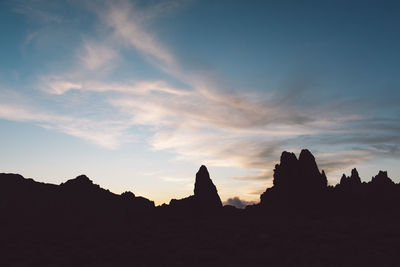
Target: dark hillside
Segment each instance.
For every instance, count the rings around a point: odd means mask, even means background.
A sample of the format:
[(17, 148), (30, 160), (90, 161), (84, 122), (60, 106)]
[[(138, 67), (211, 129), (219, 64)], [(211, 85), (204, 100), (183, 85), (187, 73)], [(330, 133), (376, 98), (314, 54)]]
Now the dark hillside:
[(223, 265), (236, 266), (399, 266), (398, 249), (400, 245), (400, 214), (398, 206), (400, 202), (400, 186), (392, 181), (385, 172), (381, 171), (369, 182), (362, 182), (356, 169), (352, 169), (351, 176), (343, 175), (339, 185), (328, 187), (325, 173), (319, 170), (314, 157), (308, 150), (303, 150), (298, 159), (293, 153), (283, 152), (279, 164), (275, 165), (273, 187), (267, 189), (261, 196), (261, 202), (243, 209), (227, 206), (223, 207), (217, 190), (205, 166), (201, 166), (196, 175), (193, 195), (179, 200), (171, 200), (170, 204), (156, 207), (152, 201), (129, 192), (118, 195), (102, 188), (83, 175), (77, 177), (59, 185), (39, 183), (16, 174), (0, 174), (0, 241), (2, 254), (0, 266), (219, 266)]

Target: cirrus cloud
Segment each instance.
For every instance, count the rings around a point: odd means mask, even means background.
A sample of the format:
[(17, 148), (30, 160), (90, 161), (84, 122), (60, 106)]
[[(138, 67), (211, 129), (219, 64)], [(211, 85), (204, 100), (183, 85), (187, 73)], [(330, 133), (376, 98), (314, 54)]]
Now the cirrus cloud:
[[(304, 147), (329, 147), (328, 152), (318, 150), (317, 159), (321, 167), (329, 172), (345, 168), (380, 155), (398, 156), (400, 150), (398, 146), (398, 132), (399, 118), (377, 118), (359, 110), (352, 99), (324, 99), (315, 96), (302, 87), (277, 92), (267, 91), (236, 91), (217, 81), (206, 73), (194, 73), (186, 70), (177, 57), (149, 28), (148, 23), (164, 12), (168, 12), (182, 4), (174, 1), (148, 8), (140, 8), (127, 2), (104, 2), (101, 8), (88, 8), (98, 17), (98, 36), (83, 37), (80, 46), (76, 48), (75, 63), (66, 72), (52, 71), (40, 77), (37, 87), (44, 93), (47, 100), (67, 107), (67, 114), (17, 100), (0, 102), (0, 117), (5, 119), (30, 122), (83, 139), (106, 148), (116, 148), (131, 140), (135, 134), (133, 128), (140, 126), (148, 127), (150, 133), (144, 141), (154, 150), (165, 150), (173, 152), (176, 159), (194, 162), (204, 162), (212, 165), (248, 169), (248, 175), (231, 177), (237, 180), (244, 180), (259, 185), (272, 177), (272, 170), (282, 150), (297, 150)], [(115, 81), (111, 77), (118, 74), (117, 66), (124, 61), (123, 52), (134, 50), (146, 62), (169, 78), (158, 77), (154, 79), (134, 79)], [(94, 113), (107, 109), (107, 116), (86, 116), (85, 104), (102, 103), (95, 106)], [(79, 99), (80, 116), (75, 115), (67, 106)]]

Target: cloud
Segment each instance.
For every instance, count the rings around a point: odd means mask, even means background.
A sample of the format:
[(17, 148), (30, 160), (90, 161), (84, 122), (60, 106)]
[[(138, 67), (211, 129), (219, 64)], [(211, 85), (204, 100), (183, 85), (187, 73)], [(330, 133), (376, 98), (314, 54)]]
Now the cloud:
[(71, 74), (64, 77), (56, 76), (46, 76), (42, 77), (42, 81), (40, 88), (47, 93), (51, 94), (60, 95), (67, 93), (69, 91), (79, 91), (101, 93), (114, 92), (131, 95), (147, 95), (150, 93), (161, 93), (175, 95), (182, 95), (189, 94), (188, 91), (175, 88), (160, 80), (136, 81), (122, 83), (110, 82), (102, 82), (94, 80), (76, 79), (70, 78)]
[[(166, 73), (186, 84), (190, 88), (183, 90), (175, 87), (162, 80), (135, 81), (116, 83), (93, 81), (84, 78), (60, 80), (49, 84), (47, 92), (59, 94), (72, 90), (101, 93), (114, 92), (119, 94), (107, 98), (107, 103), (120, 112), (130, 117), (128, 124), (150, 126), (155, 135), (148, 139), (154, 150), (171, 150), (177, 154), (177, 159), (196, 161), (204, 161), (210, 164), (225, 166), (239, 166), (243, 168), (259, 169), (259, 175), (236, 178), (250, 180), (269, 179), (271, 175), (268, 162), (276, 161), (281, 150), (289, 143), (296, 143), (307, 138), (312, 140), (322, 134), (339, 136), (354, 130), (346, 125), (365, 119), (361, 114), (349, 114), (349, 103), (342, 100), (319, 104), (304, 87), (299, 91), (293, 87), (286, 91), (276, 94), (246, 93), (233, 91), (223, 87), (205, 74), (188, 73), (182, 70), (176, 57), (153, 35), (146, 28), (146, 22), (163, 12), (163, 8), (169, 9), (176, 4), (163, 5), (152, 8), (142, 9), (124, 2), (122, 3), (109, 3), (106, 9), (97, 12), (102, 22), (111, 30), (111, 39), (122, 45), (134, 48), (147, 60)], [(85, 41), (83, 45), (85, 54), (80, 58), (88, 69), (99, 67), (116, 58), (116, 51), (100, 44)], [(342, 155), (338, 158), (322, 161), (325, 168), (329, 170), (345, 166), (345, 162), (352, 162)], [(303, 103), (312, 103), (313, 109), (306, 108)], [(368, 157), (358, 157), (362, 160)], [(104, 58), (97, 56), (104, 54)]]
[[(117, 5), (111, 3), (108, 10), (101, 14), (104, 23), (114, 30), (115, 37), (123, 42), (136, 48), (141, 53), (148, 57), (156, 63), (167, 67), (176, 66), (175, 59), (157, 40), (155, 36), (153, 36), (143, 29), (143, 13), (138, 12), (130, 5), (126, 3)], [(147, 11), (146, 16), (150, 15)]]
[(164, 181), (176, 183), (192, 185), (192, 180), (194, 179), (190, 178), (185, 178), (175, 177), (165, 176), (161, 176), (160, 179), (164, 180)]
[(19, 2), (14, 8), (14, 12), (24, 15), (28, 17), (34, 21), (46, 24), (51, 23), (60, 23), (64, 20), (58, 15), (57, 15), (50, 11), (45, 9), (43, 4), (42, 6), (40, 2), (41, 1), (22, 1), (24, 2)]
[[(267, 169), (262, 169), (262, 171), (259, 171), (258, 174), (254, 175), (250, 175), (242, 176), (232, 177), (232, 179), (237, 180), (250, 181), (254, 180), (255, 181), (265, 181), (272, 180), (273, 176), (273, 168), (271, 164), (271, 168)], [(267, 160), (265, 160), (264, 163), (264, 165), (266, 164)], [(268, 159), (269, 161), (273, 161), (273, 159)], [(266, 166), (263, 166), (263, 167), (260, 168), (266, 168)]]
[(235, 208), (243, 209), (248, 205), (256, 204), (254, 203), (256, 202), (243, 200), (236, 196), (235, 197), (227, 199), (223, 204), (226, 205), (231, 205), (237, 207)]
[[(130, 129), (137, 126), (146, 126), (152, 134), (145, 139), (153, 150), (167, 150), (173, 152), (177, 159), (220, 166), (248, 169), (248, 175), (232, 177), (237, 180), (244, 180), (262, 187), (272, 178), (272, 169), (283, 150), (295, 151), (305, 147), (315, 148), (317, 160), (321, 168), (329, 172), (348, 167), (379, 155), (399, 155), (399, 126), (399, 119), (377, 118), (357, 107), (357, 100), (345, 98), (324, 98), (315, 90), (308, 89), (305, 81), (295, 82), (282, 91), (235, 91), (205, 72), (193, 73), (181, 66), (177, 56), (150, 31), (149, 25), (152, 20), (181, 6), (182, 1), (170, 1), (143, 8), (126, 2), (107, 2), (101, 8), (90, 6), (90, 10), (95, 12), (99, 20), (98, 36), (84, 36), (75, 56), (76, 64), (64, 72), (51, 72), (41, 77), (39, 87), (51, 99), (66, 105), (78, 98), (82, 106), (102, 102), (96, 109), (109, 109), (113, 116), (105, 118), (98, 116), (80, 116), (55, 112), (31, 107), (25, 104), (15, 108), (4, 103), (0, 107), (0, 116), (7, 119), (30, 121), (42, 126), (84, 139), (107, 148), (115, 148), (131, 139)], [(123, 53), (136, 51), (146, 62), (167, 76), (168, 80), (161, 78), (120, 80), (116, 82), (111, 77), (119, 72), (118, 64), (125, 61)], [(326, 149), (332, 153), (323, 153), (322, 148)]]
[(31, 122), (44, 128), (54, 130), (76, 137), (83, 139), (105, 148), (112, 149), (119, 147), (123, 143), (133, 141), (133, 136), (127, 131), (130, 125), (122, 121), (107, 120), (105, 119), (101, 120), (92, 118), (76, 117), (68, 115), (63, 115), (52, 113), (45, 111), (40, 108), (32, 106), (26, 99), (15, 93), (3, 90), (0, 93), (1, 98), (0, 103), (0, 118), (8, 120), (23, 122)]
[(320, 147), (319, 150), (323, 147), (328, 151), (320, 152), (318, 156), (321, 160), (321, 165), (329, 171), (353, 166), (361, 162), (369, 160), (378, 157), (383, 157), (400, 158), (400, 140), (399, 131), (400, 119), (395, 117), (389, 118), (376, 117), (366, 114), (362, 117), (354, 120), (346, 121), (341, 121), (337, 123), (336, 130), (325, 131), (312, 135), (302, 136), (298, 138), (300, 142), (309, 147), (311, 146)]
[(358, 163), (369, 160), (376, 155), (371, 151), (365, 150), (359, 149), (361, 150), (349, 150), (326, 152), (322, 152), (318, 153), (318, 159), (316, 160), (320, 169), (322, 169), (328, 173), (340, 169), (346, 169), (351, 167), (355, 167)]
[(118, 58), (118, 54), (113, 48), (106, 44), (85, 40), (83, 46), (83, 50), (80, 56), (82, 62), (86, 68), (92, 71), (104, 67), (114, 61)]
[(75, 82), (68, 81), (66, 80), (62, 80), (52, 79), (52, 81), (46, 82), (46, 87), (44, 87), (44, 91), (48, 92), (48, 93), (60, 95), (70, 90), (78, 89), (82, 89), (82, 84)]

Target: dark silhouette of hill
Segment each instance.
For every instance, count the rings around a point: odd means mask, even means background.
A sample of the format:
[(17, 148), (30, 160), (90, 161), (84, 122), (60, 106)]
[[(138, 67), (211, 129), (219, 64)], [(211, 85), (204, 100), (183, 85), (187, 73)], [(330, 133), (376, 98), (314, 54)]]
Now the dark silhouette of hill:
[(260, 196), (260, 203), (241, 209), (228, 205), (223, 207), (217, 190), (205, 166), (201, 166), (196, 175), (193, 195), (183, 199), (171, 200), (170, 204), (155, 207), (154, 202), (142, 197), (137, 197), (131, 192), (115, 194), (95, 184), (86, 176), (82, 175), (58, 185), (40, 183), (17, 174), (0, 174), (0, 266), (218, 266), (222, 265), (237, 266), (399, 266), (398, 250), (400, 243), (400, 214), (398, 206), (400, 199), (400, 185), (393, 182), (388, 176), (387, 172), (381, 171), (368, 182), (362, 182), (356, 169), (352, 170), (350, 176), (343, 175), (337, 186), (328, 185), (324, 171), (320, 171), (313, 155), (307, 150), (302, 150), (298, 159), (294, 153), (284, 152), (274, 170), (273, 185)]
[(28, 220), (32, 224), (40, 224), (44, 221), (61, 221), (64, 223), (92, 223), (100, 220), (104, 222), (116, 217), (130, 217), (132, 212), (141, 213), (154, 209), (154, 202), (141, 197), (135, 197), (133, 193), (128, 192), (118, 195), (101, 188), (84, 175), (79, 176), (59, 185), (47, 184), (37, 182), (32, 179), (25, 179), (21, 175), (13, 174), (0, 174), (0, 212), (5, 215), (2, 220), (11, 222)]

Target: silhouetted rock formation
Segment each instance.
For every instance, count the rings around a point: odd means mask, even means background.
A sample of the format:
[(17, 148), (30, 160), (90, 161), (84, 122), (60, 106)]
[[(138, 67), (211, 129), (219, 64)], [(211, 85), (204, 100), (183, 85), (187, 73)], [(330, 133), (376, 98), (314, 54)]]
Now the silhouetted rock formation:
[(394, 185), (394, 183), (388, 176), (386, 171), (379, 171), (379, 173), (374, 177), (372, 177), (371, 183), (373, 186), (380, 187), (385, 187), (389, 186)]
[(299, 208), (308, 208), (306, 207), (312, 204), (314, 208), (317, 203), (316, 199), (319, 198), (327, 187), (327, 179), (324, 171), (320, 172), (318, 168), (314, 157), (308, 150), (304, 149), (300, 154), (299, 159), (297, 159), (294, 153), (290, 153), (285, 151), (282, 153), (280, 163), (275, 166), (273, 178), (273, 187), (266, 190), (261, 196), (261, 200), (260, 204), (262, 207), (273, 206), (277, 209), (284, 209), (291, 208), (295, 209)]
[(317, 166), (314, 156), (307, 149), (303, 149), (300, 154), (298, 162), (299, 164), (299, 174), (300, 181), (298, 181), (299, 186), (301, 184), (300, 188), (308, 191), (322, 190), (327, 187), (327, 180), (325, 174), (321, 174)]
[(99, 206), (101, 203), (103, 209), (108, 208), (112, 210), (117, 210), (122, 207), (137, 211), (144, 210), (155, 207), (154, 202), (142, 197), (137, 197), (131, 192), (125, 192), (120, 195), (112, 193), (108, 190), (102, 188), (98, 185), (93, 183), (86, 175), (81, 175), (73, 179), (69, 180), (59, 186), (59, 189), (64, 198), (70, 198), (69, 203), (75, 203), (81, 207), (85, 205), (93, 205), (93, 207)]
[(39, 183), (15, 174), (0, 174), (0, 234), (1, 266), (218, 266), (222, 265), (237, 266), (399, 266), (398, 247), (400, 240), (400, 213), (398, 206), (400, 199), (400, 185), (393, 183), (386, 172), (381, 171), (369, 182), (362, 182), (356, 169), (352, 170), (349, 178), (344, 174), (338, 186), (328, 186), (325, 171), (320, 172), (313, 156), (308, 150), (302, 150), (298, 160), (293, 153), (283, 152), (280, 163), (275, 166), (273, 186), (261, 195), (261, 204), (249, 205), (243, 210), (230, 205), (222, 206), (217, 190), (205, 166), (201, 166), (196, 175), (194, 195), (178, 200), (171, 200), (170, 204), (155, 208), (153, 202), (129, 192), (117, 195), (96, 185), (87, 177), (82, 175), (58, 185)]
[(200, 210), (205, 211), (214, 211), (222, 208), (222, 203), (219, 196), (216, 188), (211, 179), (208, 171), (206, 166), (202, 165), (196, 175), (194, 190), (194, 195), (179, 200), (173, 199), (170, 202), (170, 208), (198, 211)]
[(283, 191), (316, 191), (324, 189), (327, 185), (327, 181), (325, 173), (320, 173), (313, 155), (307, 150), (303, 150), (302, 149), (298, 161), (294, 153), (282, 152), (280, 164), (275, 165), (273, 185), (276, 190)]
[(136, 197), (132, 194), (128, 200), (126, 194), (118, 195), (101, 188), (84, 175), (79, 176), (59, 185), (47, 184), (36, 182), (31, 179), (26, 179), (20, 175), (12, 174), (0, 174), (0, 213), (10, 215), (3, 218), (5, 220), (28, 220), (32, 223), (39, 223), (43, 221), (51, 221), (75, 223), (82, 223), (105, 222), (117, 218), (126, 218), (134, 215), (135, 213), (149, 211), (154, 208), (154, 202), (141, 197)]
[[(339, 182), (335, 187), (327, 186), (327, 179), (324, 171), (320, 173), (314, 158), (312, 154), (307, 150), (302, 150), (298, 160), (294, 154), (286, 151), (282, 153), (280, 164), (275, 165), (274, 174), (273, 187), (269, 188), (260, 196), (261, 200), (259, 206), (266, 209), (293, 214), (305, 212), (327, 216), (332, 215), (344, 214), (356, 216), (356, 214), (365, 213), (371, 213), (393, 212), (397, 207), (393, 203), (400, 202), (400, 186), (397, 185), (390, 179), (385, 171), (381, 171), (368, 183), (362, 182), (357, 170), (352, 168), (351, 176), (346, 176), (344, 173)], [(257, 207), (247, 207), (252, 210), (257, 209)]]
[(361, 185), (361, 180), (359, 176), (358, 172), (354, 167), (351, 172), (351, 176), (347, 178), (345, 174), (343, 174), (339, 184), (340, 187), (349, 188), (347, 187), (353, 188), (358, 186)]
[(298, 174), (298, 161), (294, 153), (284, 151), (281, 156), (280, 160), (280, 164), (275, 165), (274, 173), (274, 177), (273, 184), (275, 188), (285, 190), (289, 190), (293, 188), (295, 184), (299, 183), (299, 180), (295, 178)]
[(207, 208), (222, 208), (222, 203), (219, 196), (216, 188), (211, 179), (208, 171), (206, 166), (202, 165), (196, 175), (195, 185), (194, 190), (194, 196), (197, 202), (201, 205)]

